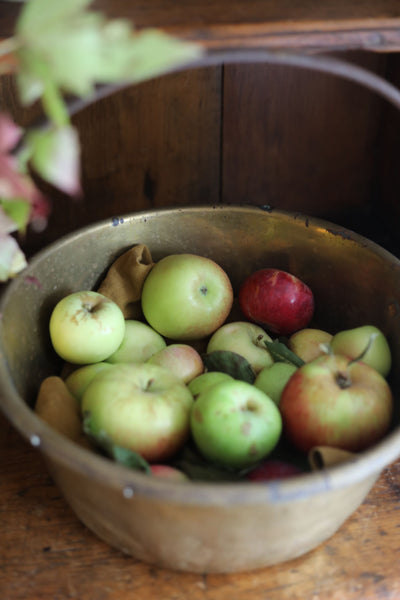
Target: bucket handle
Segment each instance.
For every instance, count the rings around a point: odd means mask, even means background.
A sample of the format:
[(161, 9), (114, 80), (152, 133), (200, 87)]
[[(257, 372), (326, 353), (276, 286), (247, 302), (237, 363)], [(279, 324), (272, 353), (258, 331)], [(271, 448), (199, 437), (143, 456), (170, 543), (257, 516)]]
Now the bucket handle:
[[(382, 77), (362, 67), (341, 59), (323, 55), (297, 53), (284, 51), (273, 51), (262, 48), (228, 48), (207, 50), (200, 59), (171, 68), (164, 72), (161, 76), (193, 69), (232, 64), (260, 64), (264, 63), (291, 66), (333, 75), (356, 83), (376, 93), (385, 99), (400, 111), (400, 89)], [(133, 84), (132, 80), (117, 84), (106, 84), (97, 86), (92, 94), (87, 97), (67, 101), (68, 112), (71, 116), (79, 112), (89, 105)], [(49, 124), (45, 117), (35, 123), (40, 128), (46, 128)]]

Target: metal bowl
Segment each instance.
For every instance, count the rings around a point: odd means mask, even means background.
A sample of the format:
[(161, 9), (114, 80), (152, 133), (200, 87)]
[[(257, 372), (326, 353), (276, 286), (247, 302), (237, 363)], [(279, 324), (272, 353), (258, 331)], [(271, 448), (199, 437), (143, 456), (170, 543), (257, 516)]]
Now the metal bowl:
[(48, 426), (33, 413), (32, 407), (39, 384), (45, 376), (59, 372), (60, 364), (51, 347), (48, 331), (48, 320), (52, 308), (61, 297), (75, 290), (95, 288), (114, 259), (133, 244), (147, 243), (155, 260), (171, 253), (189, 252), (205, 255), (217, 261), (229, 273), (235, 290), (248, 273), (264, 266), (272, 266), (292, 272), (308, 283), (314, 291), (317, 309), (315, 319), (319, 326), (331, 331), (368, 323), (375, 324), (387, 335), (393, 352), (393, 368), (390, 382), (396, 395), (399, 391), (400, 355), (400, 261), (372, 242), (338, 226), (315, 219), (261, 207), (212, 206), (159, 210), (130, 214), (87, 227), (54, 243), (35, 257), (25, 271), (6, 287), (0, 303), (0, 380), (2, 409), (21, 434), (43, 453), (50, 473), (78, 517), (102, 539), (137, 558), (163, 567), (194, 572), (228, 572), (260, 568), (302, 555), (330, 537), (362, 502), (382, 470), (400, 455), (399, 415), (392, 430), (383, 441), (344, 464), (286, 480), (260, 484), (238, 483), (181, 483), (164, 481), (127, 469), (73, 443)]

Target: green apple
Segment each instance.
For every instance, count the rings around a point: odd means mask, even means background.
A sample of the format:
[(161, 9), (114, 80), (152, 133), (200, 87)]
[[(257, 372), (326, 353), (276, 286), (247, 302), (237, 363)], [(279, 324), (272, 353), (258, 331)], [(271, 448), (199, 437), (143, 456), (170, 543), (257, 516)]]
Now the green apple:
[(245, 358), (249, 363), (256, 374), (264, 368), (273, 364), (273, 358), (266, 348), (264, 341), (272, 341), (271, 337), (258, 325), (244, 321), (235, 321), (221, 326), (211, 337), (207, 346), (207, 353), (224, 350), (234, 352)]
[(123, 313), (116, 303), (99, 293), (92, 291), (79, 291), (66, 296), (57, 303), (52, 312), (49, 325), (51, 342), (58, 355), (66, 361), (76, 364), (85, 364), (103, 361), (117, 349), (123, 340), (125, 329), (125, 321)]
[(283, 390), (279, 407), (282, 416), (284, 435), (296, 448), (307, 454), (315, 446), (329, 446), (353, 452), (363, 451), (381, 439), (390, 427), (393, 410), (393, 399), (391, 390), (385, 378), (375, 369), (361, 361), (353, 361), (344, 355), (332, 354), (319, 357), (297, 369)]
[(148, 359), (148, 363), (158, 365), (167, 368), (170, 372), (174, 374), (185, 383), (189, 383), (193, 379), (204, 371), (203, 361), (199, 353), (189, 344), (170, 344), (156, 353)]
[(200, 374), (188, 383), (188, 387), (192, 394), (195, 400), (199, 395), (201, 393), (208, 389), (212, 386), (225, 381), (232, 381), (233, 377), (228, 374), (223, 372), (214, 371), (211, 371)]
[(124, 337), (119, 347), (112, 355), (107, 358), (107, 362), (115, 364), (123, 362), (132, 363), (141, 363), (145, 362), (153, 355), (166, 347), (166, 342), (162, 336), (146, 323), (136, 320), (126, 320), (125, 325), (125, 332)]
[(391, 368), (392, 361), (390, 348), (387, 340), (383, 333), (376, 327), (371, 325), (365, 325), (359, 327), (339, 332), (334, 335), (330, 345), (334, 354), (341, 354), (353, 358), (357, 358), (368, 348), (367, 352), (362, 356), (361, 360), (374, 368), (386, 378)]
[(288, 348), (306, 363), (326, 353), (321, 345), (328, 344), (330, 343), (333, 337), (331, 333), (320, 329), (312, 328), (304, 328), (291, 335), (288, 341)]
[(147, 363), (137, 364), (119, 363), (98, 374), (88, 386), (82, 398), (81, 411), (87, 428), (94, 437), (106, 436), (110, 442), (138, 453), (148, 462), (162, 462), (174, 455), (187, 440), (190, 430), (190, 410), (193, 403), (193, 397), (185, 384), (165, 368)]
[(142, 291), (141, 303), (144, 316), (150, 325), (162, 335), (173, 340), (184, 341), (200, 339), (209, 335), (219, 327), (226, 319), (231, 309), (233, 301), (233, 292), (231, 283), (227, 274), (218, 264), (208, 258), (192, 254), (174, 254), (166, 257), (157, 262), (146, 277)]
[(263, 369), (259, 372), (255, 380), (254, 385), (268, 395), (273, 400), (275, 404), (279, 406), (281, 395), (284, 388), (290, 378), (297, 369), (297, 367), (292, 364), (281, 362), (275, 362), (270, 366)]
[(95, 376), (102, 371), (111, 367), (111, 364), (104, 362), (99, 362), (83, 366), (76, 369), (66, 377), (65, 382), (67, 387), (76, 400), (80, 403), (86, 389)]
[(209, 388), (198, 396), (192, 407), (190, 422), (193, 439), (199, 451), (212, 463), (227, 467), (238, 468), (245, 468), (256, 463), (268, 455), (276, 445), (281, 435), (282, 423), (280, 413), (274, 402), (263, 391), (248, 383), (237, 380), (233, 380), (217, 384)]

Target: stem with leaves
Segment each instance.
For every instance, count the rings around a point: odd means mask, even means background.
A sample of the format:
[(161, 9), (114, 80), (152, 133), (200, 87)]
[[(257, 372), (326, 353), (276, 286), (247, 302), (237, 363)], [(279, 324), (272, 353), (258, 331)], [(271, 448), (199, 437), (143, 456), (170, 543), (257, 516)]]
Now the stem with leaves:
[(70, 0), (64, 3), (51, 0), (31, 0), (22, 6), (13, 37), (0, 41), (0, 76), (9, 73), (15, 75), (19, 99), (24, 106), (40, 101), (48, 126), (25, 132), (16, 126), (8, 115), (0, 114), (0, 281), (5, 281), (25, 267), (26, 261), (16, 239), (16, 233), (25, 231), (28, 225), (43, 227), (48, 215), (48, 203), (34, 184), (30, 174), (32, 169), (45, 181), (69, 195), (81, 194), (80, 171), (80, 146), (78, 133), (71, 125), (69, 108), (64, 98), (66, 94), (82, 100), (93, 97), (97, 85), (117, 85), (140, 82), (167, 72), (176, 66), (192, 63), (202, 55), (200, 46), (180, 41), (157, 30), (134, 31), (130, 23), (121, 19), (107, 20), (103, 14), (87, 9), (92, 0)]

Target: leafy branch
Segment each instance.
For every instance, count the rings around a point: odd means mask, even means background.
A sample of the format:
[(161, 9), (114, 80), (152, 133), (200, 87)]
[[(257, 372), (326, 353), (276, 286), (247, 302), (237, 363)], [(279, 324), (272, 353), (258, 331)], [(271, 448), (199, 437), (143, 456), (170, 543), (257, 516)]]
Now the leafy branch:
[(72, 125), (65, 95), (88, 99), (99, 84), (130, 84), (141, 82), (198, 59), (203, 51), (199, 46), (178, 40), (154, 28), (136, 32), (128, 21), (121, 19), (108, 20), (102, 13), (88, 10), (91, 0), (69, 0), (65, 2), (50, 0), (31, 0), (22, 7), (13, 36), (0, 42), (0, 75), (11, 72), (15, 75), (19, 100), (25, 107), (39, 100), (49, 125), (45, 128), (27, 131), (20, 129), (7, 114), (0, 114), (0, 281), (6, 281), (26, 266), (26, 260), (17, 242), (16, 232), (23, 233), (29, 225), (39, 230), (45, 226), (49, 211), (49, 204), (33, 183), (31, 173), (36, 172), (41, 178), (69, 195), (81, 194), (80, 171), (80, 145), (78, 133)]

